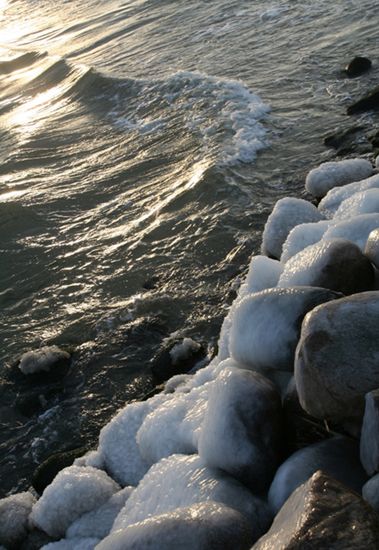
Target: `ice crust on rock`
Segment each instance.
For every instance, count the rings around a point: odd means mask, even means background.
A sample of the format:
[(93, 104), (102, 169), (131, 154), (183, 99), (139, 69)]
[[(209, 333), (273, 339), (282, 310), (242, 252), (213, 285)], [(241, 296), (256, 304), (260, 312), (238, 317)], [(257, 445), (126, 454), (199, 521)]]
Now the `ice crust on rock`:
[(326, 231), (331, 226), (331, 222), (327, 220), (322, 220), (318, 222), (301, 224), (292, 229), (283, 245), (283, 249), (281, 259), (282, 264), (284, 264), (292, 257), (307, 247), (320, 241)]
[(211, 389), (199, 442), (199, 455), (208, 466), (221, 469), (242, 482), (255, 493), (262, 493), (268, 486), (279, 463), (282, 451), (281, 446), (281, 399), (274, 385), (266, 378), (258, 373), (236, 368), (227, 368), (218, 376)]
[(354, 182), (340, 187), (336, 187), (330, 190), (320, 202), (318, 206), (319, 211), (328, 219), (332, 218), (342, 202), (353, 196), (355, 194), (370, 189), (379, 188), (379, 173), (363, 180)]
[(365, 249), (365, 253), (369, 260), (374, 264), (377, 269), (379, 269), (379, 228), (373, 230), (369, 235), (366, 244)]
[(221, 471), (207, 467), (198, 455), (187, 456), (179, 455), (174, 455), (157, 463), (151, 468), (133, 492), (115, 521), (111, 532), (126, 528), (134, 523), (145, 520), (149, 517), (173, 511), (178, 508), (209, 501), (213, 501), (230, 507), (238, 511), (247, 518), (255, 532), (263, 532), (268, 526), (270, 519), (268, 508), (264, 501), (256, 497), (252, 493), (236, 480)]
[(245, 280), (239, 290), (239, 296), (242, 298), (249, 294), (264, 290), (268, 288), (272, 288), (276, 286), (283, 269), (283, 265), (278, 260), (272, 259), (262, 255), (253, 256), (250, 262), (248, 272)]
[(375, 275), (374, 270), (370, 262), (357, 245), (345, 239), (336, 238), (321, 241), (306, 248), (291, 258), (286, 264), (278, 283), (278, 287), (285, 288), (301, 285), (327, 288), (336, 291), (341, 292), (345, 295), (372, 289), (375, 281)]
[(301, 320), (307, 312), (325, 301), (335, 299), (338, 295), (326, 289), (306, 287), (294, 287), (292, 288), (274, 288), (250, 295), (239, 302), (232, 318), (232, 324), (230, 332), (230, 349), (232, 358), (243, 367), (253, 370), (270, 369), (292, 371), (293, 367), (294, 354), (300, 331)]
[(369, 479), (364, 485), (362, 489), (362, 494), (363, 498), (367, 501), (376, 512), (379, 512), (379, 474), (376, 475)]
[(89, 538), (81, 538), (63, 539), (57, 542), (53, 542), (43, 546), (41, 550), (94, 550), (96, 546), (100, 541), (97, 538), (91, 537)]
[(24, 539), (27, 534), (28, 528), (28, 519), (33, 506), (36, 500), (30, 492), (23, 492), (21, 493), (15, 494), (0, 500), (0, 544), (2, 544), (6, 547), (12, 547), (18, 544)]
[(82, 515), (70, 525), (66, 532), (66, 536), (68, 539), (75, 538), (86, 538), (95, 537), (101, 540), (109, 534), (115, 519), (125, 504), (133, 489), (132, 487), (125, 487), (125, 488), (111, 496), (109, 500), (99, 507)]
[(345, 437), (337, 436), (303, 448), (293, 454), (279, 467), (269, 490), (268, 501), (273, 510), (277, 513), (294, 490), (302, 484), (319, 469), (359, 493), (363, 485), (367, 479), (366, 475), (360, 463), (359, 456), (359, 447), (358, 443)]
[(323, 217), (316, 207), (306, 200), (291, 197), (287, 197), (278, 200), (268, 218), (263, 232), (262, 241), (262, 254), (278, 259), (280, 258), (282, 251), (282, 247), (290, 231), (297, 225), (310, 222), (319, 222)]
[(224, 550), (245, 550), (251, 546), (257, 538), (254, 534), (254, 530), (245, 517), (234, 509), (214, 502), (205, 502), (186, 507), (178, 508), (168, 513), (150, 517), (125, 529), (115, 531), (98, 545), (97, 550), (123, 550), (127, 549), (140, 550), (208, 550), (212, 548), (218, 548)]
[(323, 237), (324, 240), (335, 238), (341, 238), (349, 240), (359, 246), (363, 251), (370, 233), (379, 226), (379, 213), (372, 213), (370, 214), (365, 214), (357, 216), (353, 218), (344, 220), (330, 227), (325, 233)]
[(42, 371), (49, 371), (52, 366), (58, 362), (63, 360), (67, 360), (70, 358), (70, 354), (62, 350), (57, 346), (46, 346), (36, 350), (30, 351), (23, 354), (20, 359), (19, 368), (25, 375), (32, 374)]
[(197, 352), (201, 348), (200, 344), (194, 341), (193, 339), (186, 337), (182, 341), (175, 344), (172, 348), (169, 353), (171, 357), (173, 365), (176, 365), (182, 361), (186, 360), (191, 356), (193, 352)]
[(70, 466), (59, 472), (53, 481), (44, 491), (41, 497), (34, 505), (30, 517), (32, 524), (41, 529), (53, 537), (62, 537), (71, 523), (85, 513), (94, 509), (105, 503), (113, 494), (119, 490), (119, 486), (104, 472), (91, 467)]
[(375, 213), (379, 213), (379, 188), (373, 188), (356, 193), (342, 202), (332, 218), (336, 221), (355, 217), (364, 214)]
[(326, 195), (329, 190), (335, 187), (342, 186), (350, 183), (359, 181), (369, 177), (374, 172), (371, 164), (368, 160), (362, 159), (348, 159), (346, 160), (331, 162), (326, 162), (311, 170), (307, 175), (305, 185), (306, 190), (314, 196), (320, 198)]

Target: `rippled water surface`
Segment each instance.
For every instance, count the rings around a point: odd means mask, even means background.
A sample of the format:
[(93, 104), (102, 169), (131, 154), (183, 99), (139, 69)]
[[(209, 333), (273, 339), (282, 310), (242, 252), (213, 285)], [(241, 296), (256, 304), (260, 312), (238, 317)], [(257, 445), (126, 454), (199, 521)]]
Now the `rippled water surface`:
[[(377, 6), (373, 0), (332, 2), (197, 1), (67, 1), (0, 0), (0, 251), (0, 358), (2, 362), (0, 458), (2, 492), (28, 486), (31, 470), (53, 451), (93, 443), (102, 424), (127, 400), (140, 396), (151, 388), (150, 360), (164, 340), (174, 332), (178, 338), (189, 336), (204, 344), (215, 343), (221, 321), (233, 295), (233, 287), (250, 254), (259, 251), (260, 232), (274, 201), (286, 194), (301, 196), (305, 172), (316, 163), (332, 157), (322, 144), (322, 137), (333, 128), (346, 123), (346, 104), (378, 80)], [(63, 383), (32, 386), (17, 373), (14, 363), (22, 352), (47, 344), (58, 344), (74, 352), (71, 368)], [(347, 80), (341, 76), (341, 67), (356, 54), (367, 55), (374, 60), (373, 71), (359, 79)], [(28, 415), (19, 404), (32, 393), (40, 406)]]

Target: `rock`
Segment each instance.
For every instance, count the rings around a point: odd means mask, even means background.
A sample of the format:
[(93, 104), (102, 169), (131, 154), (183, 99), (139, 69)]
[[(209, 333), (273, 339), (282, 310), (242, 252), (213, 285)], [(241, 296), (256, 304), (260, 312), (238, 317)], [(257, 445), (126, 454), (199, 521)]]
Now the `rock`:
[(377, 269), (379, 269), (379, 228), (373, 230), (369, 235), (366, 244), (365, 249), (365, 253), (369, 260), (374, 264)]
[(38, 529), (34, 529), (30, 532), (29, 532), (26, 538), (23, 542), (19, 549), (20, 550), (39, 550), (46, 545), (53, 541), (54, 539), (42, 531)]
[(338, 150), (340, 148), (346, 146), (346, 144), (354, 144), (354, 138), (363, 131), (365, 130), (365, 127), (361, 125), (355, 125), (345, 129), (337, 129), (331, 134), (330, 134), (324, 138), (324, 144), (329, 147), (332, 147)]
[(297, 225), (304, 223), (317, 222), (321, 220), (322, 216), (314, 205), (305, 200), (290, 197), (286, 197), (277, 201), (273, 209), (266, 222), (262, 238), (262, 254), (276, 259), (280, 258), (282, 251), (282, 246), (291, 230)]
[(348, 240), (336, 238), (337, 239), (324, 240), (309, 246), (291, 258), (286, 264), (278, 283), (278, 288), (283, 288), (302, 285), (306, 286), (321, 287), (340, 292), (347, 295), (374, 289), (375, 279), (374, 269), (367, 257), (363, 254), (358, 246)]
[(366, 57), (356, 56), (347, 64), (344, 70), (348, 77), (355, 77), (359, 76), (370, 69), (372, 65), (372, 63), (370, 59)]
[(28, 517), (36, 500), (30, 492), (24, 492), (9, 496), (0, 500), (0, 544), (4, 545), (8, 550), (19, 545), (25, 538), (28, 532)]
[(326, 136), (323, 141), (326, 146), (335, 149), (337, 156), (345, 157), (348, 155), (360, 155), (366, 153), (372, 152), (374, 144), (368, 132), (368, 128), (364, 126), (355, 125), (346, 129), (336, 129), (333, 133)]
[(67, 367), (70, 360), (70, 354), (62, 350), (57, 346), (46, 346), (36, 350), (30, 351), (23, 354), (20, 359), (19, 368), (23, 374), (28, 375), (44, 372), (49, 372), (51, 369), (61, 367)]
[(178, 374), (186, 373), (192, 369), (198, 362), (206, 356), (206, 351), (202, 345), (189, 338), (184, 338), (180, 340), (165, 342), (151, 360), (151, 367), (152, 373), (156, 382), (161, 383)]
[(222, 370), (211, 390), (199, 440), (199, 454), (207, 466), (221, 469), (245, 484), (255, 493), (263, 493), (271, 482), (282, 455), (282, 416), (280, 396), (271, 382), (258, 373), (233, 367)]
[(105, 539), (97, 546), (97, 550), (124, 550), (128, 548), (135, 550), (208, 550), (214, 548), (226, 550), (246, 550), (254, 541), (253, 530), (244, 516), (235, 510), (223, 505), (209, 501), (186, 507), (177, 508), (171, 512), (151, 517), (130, 526), (126, 529), (117, 531)]
[(51, 455), (37, 467), (33, 474), (32, 481), (32, 485), (38, 494), (42, 494), (44, 490), (53, 480), (59, 472), (73, 463), (75, 459), (81, 456), (89, 450), (85, 448), (81, 447), (74, 449), (55, 453)]
[(379, 108), (379, 86), (370, 91), (358, 100), (352, 103), (347, 109), (347, 114), (350, 115), (363, 112), (370, 110), (374, 110)]
[(379, 471), (379, 388), (366, 394), (365, 399), (365, 409), (361, 432), (360, 447), (360, 453), (361, 461), (367, 473), (371, 476)]
[[(306, 190), (314, 196), (318, 198), (324, 197), (328, 191), (335, 187), (343, 186), (347, 184), (365, 179), (372, 175), (373, 171), (372, 165), (368, 160), (362, 159), (348, 159), (335, 162), (327, 162), (323, 163), (316, 168), (311, 170), (306, 177), (305, 186)], [(306, 220), (309, 221), (319, 221), (317, 220)]]
[(321, 305), (308, 314), (303, 321), (300, 340), (296, 351), (295, 366), (295, 379), (301, 405), (310, 414), (318, 418), (339, 421), (362, 418), (364, 407), (364, 396), (368, 392), (379, 387), (379, 372), (378, 365), (379, 347), (378, 332), (379, 310), (379, 291), (373, 291), (354, 295)]
[(362, 496), (370, 505), (376, 512), (379, 512), (379, 473), (365, 483), (362, 488)]
[(233, 359), (242, 366), (252, 370), (271, 369), (293, 371), (294, 352), (298, 341), (302, 319), (306, 313), (321, 303), (338, 298), (340, 294), (325, 289), (305, 287), (296, 287), (287, 289), (272, 288), (250, 295), (238, 303), (231, 320), (230, 343), (230, 352)]
[(44, 546), (42, 550), (95, 550), (96, 546), (100, 542), (99, 539), (91, 537), (92, 538), (82, 538), (62, 539), (56, 542), (50, 543)]
[(366, 481), (367, 477), (360, 463), (359, 456), (359, 446), (357, 442), (345, 437), (337, 436), (304, 448), (294, 453), (279, 467), (269, 490), (268, 498), (270, 506), (276, 513), (283, 505), (292, 492), (303, 483), (319, 469), (358, 492)]
[(334, 479), (319, 470), (309, 480), (294, 491), (276, 517), (268, 533), (255, 544), (253, 550), (324, 550), (329, 549), (338, 550), (361, 549), (374, 550), (379, 547), (379, 517), (359, 496)]

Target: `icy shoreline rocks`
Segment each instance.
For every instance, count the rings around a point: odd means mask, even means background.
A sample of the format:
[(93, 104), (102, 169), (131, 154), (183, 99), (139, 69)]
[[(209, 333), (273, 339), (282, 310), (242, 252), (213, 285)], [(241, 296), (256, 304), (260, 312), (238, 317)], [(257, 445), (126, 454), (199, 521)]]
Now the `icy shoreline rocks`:
[[(317, 207), (303, 199), (289, 198), (279, 200), (266, 223), (261, 255), (252, 258), (247, 275), (221, 328), (218, 356), (194, 374), (177, 375), (167, 381), (164, 391), (144, 401), (127, 404), (101, 431), (98, 448), (76, 460), (74, 465), (60, 471), (35, 503), (32, 496), (16, 495), (0, 501), (0, 525), (13, 528), (0, 543), (11, 545), (40, 532), (30, 530), (36, 527), (54, 539), (43, 550), (159, 550), (228, 548), (242, 550), (301, 549), (305, 547), (338, 549), (351, 548), (379, 548), (379, 473), (378, 401), (379, 381), (379, 290), (378, 282), (379, 176), (366, 158), (324, 164), (309, 173), (305, 186), (318, 198), (325, 196)], [(306, 437), (307, 426), (315, 432)]]

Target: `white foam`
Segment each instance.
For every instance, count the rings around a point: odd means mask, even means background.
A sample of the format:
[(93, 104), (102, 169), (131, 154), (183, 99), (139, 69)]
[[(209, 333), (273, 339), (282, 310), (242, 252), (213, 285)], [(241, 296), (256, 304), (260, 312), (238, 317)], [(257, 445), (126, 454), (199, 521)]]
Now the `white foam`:
[(306, 178), (305, 187), (308, 192), (315, 196), (320, 198), (325, 196), (330, 189), (350, 183), (359, 181), (369, 177), (373, 173), (373, 169), (371, 163), (364, 159), (348, 159), (335, 162), (326, 162), (309, 172)]

